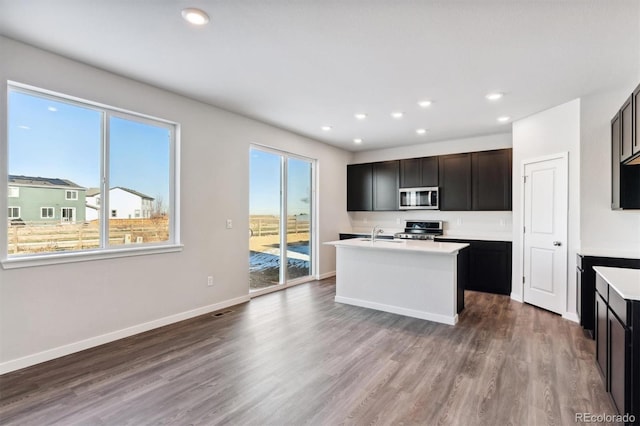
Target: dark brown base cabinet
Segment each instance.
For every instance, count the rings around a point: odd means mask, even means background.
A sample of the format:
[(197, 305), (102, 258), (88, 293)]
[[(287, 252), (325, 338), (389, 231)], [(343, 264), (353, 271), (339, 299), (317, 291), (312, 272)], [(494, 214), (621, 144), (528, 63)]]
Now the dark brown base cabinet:
[(636, 269), (640, 269), (640, 259), (611, 258), (607, 257), (589, 256), (577, 255), (577, 269), (576, 273), (577, 277), (577, 304), (578, 314), (580, 318), (580, 324), (591, 336), (595, 338), (594, 334), (596, 317), (594, 308), (596, 299), (595, 294), (596, 273), (593, 269), (594, 266), (599, 266), (618, 267)]
[(635, 422), (626, 424), (640, 424), (640, 301), (625, 300), (598, 275), (596, 275), (596, 293), (595, 300), (596, 326), (595, 330), (596, 342), (596, 360), (602, 374), (605, 386), (619, 414), (626, 414), (635, 416)]
[(466, 290), (480, 291), (489, 293), (509, 295), (511, 293), (512, 249), (512, 243), (501, 241), (489, 241), (440, 239), (436, 237), (436, 241), (447, 242), (469, 243), (468, 274)]

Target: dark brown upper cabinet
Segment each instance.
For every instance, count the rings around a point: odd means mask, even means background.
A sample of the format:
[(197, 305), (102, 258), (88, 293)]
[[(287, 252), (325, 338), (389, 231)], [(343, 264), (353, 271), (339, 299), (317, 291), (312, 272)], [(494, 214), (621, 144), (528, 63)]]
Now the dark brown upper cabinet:
[(389, 161), (385, 162), (347, 165), (347, 211), (389, 211), (398, 210), (399, 204), (399, 161)]
[(439, 182), (440, 210), (461, 211), (472, 209), (472, 200), (471, 193), (472, 189), (471, 178), (471, 153), (460, 154), (445, 155), (439, 157)]
[(633, 154), (633, 142), (632, 138), (633, 134), (633, 110), (632, 97), (631, 95), (623, 105), (620, 111), (620, 156), (619, 161), (623, 162), (630, 158)]
[(397, 211), (399, 208), (399, 160), (373, 163), (373, 211)]
[(371, 163), (365, 164), (356, 164), (347, 166), (347, 211), (371, 211), (373, 206), (372, 189), (373, 191), (373, 168)]
[(472, 210), (497, 211), (508, 210), (512, 209), (512, 149), (502, 149), (489, 151), (475, 152), (471, 153), (472, 187)]
[(438, 186), (438, 157), (425, 157), (421, 158), (405, 159), (400, 160), (400, 188), (429, 187), (434, 187)]

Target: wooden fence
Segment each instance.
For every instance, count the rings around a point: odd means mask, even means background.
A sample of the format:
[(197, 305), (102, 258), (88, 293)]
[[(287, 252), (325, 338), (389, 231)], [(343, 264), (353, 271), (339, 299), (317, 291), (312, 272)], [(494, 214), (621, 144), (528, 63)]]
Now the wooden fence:
[[(251, 236), (257, 236), (255, 237), (278, 235), (280, 231), (280, 218), (276, 216), (250, 216), (250, 222)], [(287, 234), (308, 234), (310, 231), (310, 223), (308, 217), (289, 216), (287, 219)]]
[[(100, 237), (100, 227), (98, 221), (79, 224), (65, 224), (54, 222), (37, 221), (16, 225), (8, 225), (8, 254), (20, 254), (52, 252), (88, 249), (99, 247)], [(168, 218), (164, 217), (156, 219), (110, 219), (109, 224), (109, 245), (115, 245), (167, 241), (169, 236), (169, 229)]]

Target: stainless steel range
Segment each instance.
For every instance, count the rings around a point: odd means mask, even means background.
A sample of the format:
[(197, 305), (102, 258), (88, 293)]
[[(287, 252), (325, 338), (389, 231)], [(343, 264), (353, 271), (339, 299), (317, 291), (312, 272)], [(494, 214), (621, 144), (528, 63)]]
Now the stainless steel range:
[(406, 221), (404, 232), (397, 233), (393, 236), (396, 238), (405, 239), (430, 240), (433, 240), (435, 236), (443, 235), (443, 221)]

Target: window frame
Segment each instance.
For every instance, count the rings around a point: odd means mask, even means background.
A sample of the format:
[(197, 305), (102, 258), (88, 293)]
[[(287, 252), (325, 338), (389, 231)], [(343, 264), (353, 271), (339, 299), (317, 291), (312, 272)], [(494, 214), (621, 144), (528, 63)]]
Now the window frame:
[[(8, 191), (7, 196), (7, 198), (19, 198), (20, 196), (20, 188), (19, 186), (15, 186), (9, 185), (7, 191)], [(17, 195), (12, 195), (12, 193), (14, 193)]]
[[(147, 243), (140, 245), (120, 245), (112, 246), (108, 245), (109, 233), (109, 220), (101, 220), (100, 248), (73, 251), (8, 255), (8, 226), (0, 226), (0, 265), (6, 269), (115, 258), (164, 253), (178, 252), (183, 250), (180, 232), (180, 124), (169, 120), (37, 87), (9, 80), (5, 81), (0, 94), (0, 115), (6, 119), (0, 120), (0, 132), (8, 136), (9, 92), (18, 92), (49, 99), (99, 111), (102, 113), (102, 136), (100, 145), (101, 161), (101, 192), (105, 198), (100, 203), (100, 216), (107, 219), (108, 194), (109, 144), (107, 123), (111, 117), (117, 117), (168, 129), (170, 135), (169, 148), (170, 152), (169, 163), (169, 197), (167, 209), (169, 216), (169, 237), (168, 241)], [(0, 198), (8, 201), (8, 162), (7, 157), (9, 146), (8, 137), (0, 138), (0, 176), (4, 176), (7, 185), (0, 185)], [(8, 210), (0, 209), (0, 221), (8, 222)]]
[(65, 200), (70, 201), (77, 201), (78, 199), (78, 191), (76, 190), (65, 190)]
[[(43, 206), (41, 207), (40, 208), (40, 218), (43, 219), (55, 219), (55, 207), (51, 207)], [(53, 215), (49, 216), (43, 216), (43, 214), (42, 214), (44, 209), (47, 209), (51, 211)]]
[[(19, 206), (7, 206), (7, 218), (8, 222), (10, 220), (20, 219), (21, 217), (21, 207)], [(18, 214), (17, 216), (13, 216), (9, 215), (9, 210), (11, 210), (12, 209), (17, 209)]]

